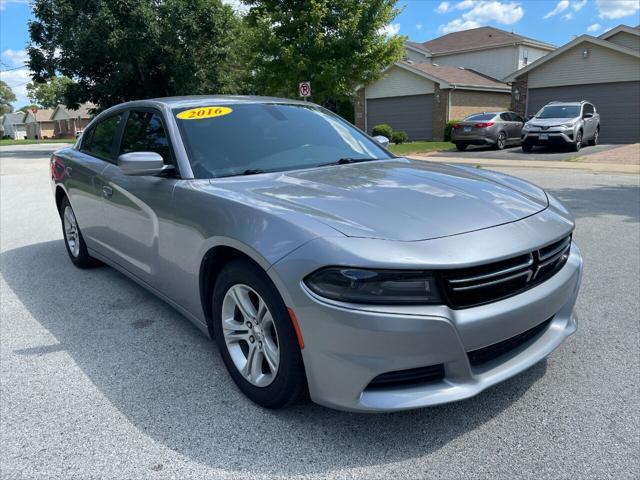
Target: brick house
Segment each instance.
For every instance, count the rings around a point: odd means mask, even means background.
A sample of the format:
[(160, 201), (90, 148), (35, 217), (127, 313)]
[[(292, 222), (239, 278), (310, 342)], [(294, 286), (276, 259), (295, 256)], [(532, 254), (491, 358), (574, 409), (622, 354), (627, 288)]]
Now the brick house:
[(84, 130), (92, 118), (91, 110), (96, 108), (94, 104), (87, 103), (80, 105), (78, 109), (73, 110), (63, 105), (59, 105), (55, 108), (51, 117), (54, 123), (54, 134), (56, 138), (74, 138), (77, 132)]

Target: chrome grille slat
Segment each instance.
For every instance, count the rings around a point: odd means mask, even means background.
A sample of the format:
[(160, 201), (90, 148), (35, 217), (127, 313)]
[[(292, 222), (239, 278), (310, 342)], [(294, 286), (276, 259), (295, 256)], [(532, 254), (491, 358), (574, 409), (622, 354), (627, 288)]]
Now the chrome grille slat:
[(545, 281), (562, 269), (568, 259), (571, 247), (571, 235), (560, 240), (518, 256), (484, 265), (479, 266), (441, 272), (445, 294), (449, 305), (453, 308), (467, 308), (500, 300), (512, 296), (537, 285)]
[(482, 283), (464, 287), (453, 287), (452, 290), (455, 291), (463, 291), (476, 289), (485, 288), (489, 286), (507, 282), (523, 276), (531, 277), (532, 273), (529, 269), (528, 271), (521, 272), (498, 279), (487, 282)]
[(471, 277), (459, 279), (452, 279), (448, 281), (453, 284), (475, 282), (473, 281), (483, 280), (494, 277), (507, 274), (521, 269), (529, 267), (533, 264), (533, 256), (530, 252), (529, 256), (529, 260), (525, 263), (508, 268), (504, 269), (494, 272), (482, 275)]

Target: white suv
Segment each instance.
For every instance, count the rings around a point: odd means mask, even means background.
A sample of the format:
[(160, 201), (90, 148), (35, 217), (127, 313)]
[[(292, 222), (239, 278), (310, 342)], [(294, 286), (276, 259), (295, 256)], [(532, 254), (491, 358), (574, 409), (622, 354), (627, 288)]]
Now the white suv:
[(578, 102), (551, 102), (545, 106), (523, 126), (521, 137), (522, 150), (529, 153), (535, 145), (568, 145), (575, 151), (579, 151), (584, 144), (594, 145), (598, 143), (600, 128), (600, 117), (592, 103), (585, 101)]

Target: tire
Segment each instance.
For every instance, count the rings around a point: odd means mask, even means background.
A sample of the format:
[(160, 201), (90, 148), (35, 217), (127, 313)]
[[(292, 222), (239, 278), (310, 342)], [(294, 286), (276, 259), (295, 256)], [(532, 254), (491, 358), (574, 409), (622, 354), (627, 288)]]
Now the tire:
[(75, 266), (82, 269), (94, 267), (101, 263), (89, 255), (88, 251), (74, 213), (69, 201), (66, 195), (62, 200), (60, 206), (60, 212), (64, 244), (70, 259)]
[(461, 151), (465, 151), (468, 145), (463, 143), (456, 143), (455, 145), (457, 149), (457, 150)]
[[(276, 288), (263, 270), (249, 260), (238, 259), (232, 261), (223, 268), (216, 282), (212, 298), (212, 318), (214, 335), (227, 370), (238, 387), (249, 399), (265, 408), (276, 409), (294, 404), (308, 395), (308, 390), (300, 346), (287, 309)], [(257, 368), (247, 368), (244, 374), (240, 371), (249, 365), (257, 365)], [(277, 365), (274, 373), (273, 363)], [(257, 362), (250, 362), (250, 358)]]
[(498, 150), (502, 150), (506, 147), (507, 143), (507, 137), (505, 133), (505, 132), (500, 131), (498, 137), (496, 141), (495, 148)]
[(582, 147), (583, 134), (582, 130), (579, 130), (576, 135), (576, 139), (575, 139), (574, 143), (571, 144), (571, 150), (575, 152), (579, 152)]
[(532, 152), (533, 148), (534, 147), (530, 144), (524, 143), (521, 145), (522, 151), (527, 153)]
[(594, 133), (594, 134), (593, 138), (589, 141), (589, 145), (592, 146), (597, 146), (599, 142), (599, 126)]

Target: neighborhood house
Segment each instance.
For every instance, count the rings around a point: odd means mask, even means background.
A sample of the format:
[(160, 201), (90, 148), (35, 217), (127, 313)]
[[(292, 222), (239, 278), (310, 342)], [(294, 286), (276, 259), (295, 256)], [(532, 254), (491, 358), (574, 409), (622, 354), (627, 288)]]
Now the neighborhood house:
[(533, 115), (549, 101), (592, 101), (601, 116), (601, 141), (608, 143), (640, 142), (640, 29), (621, 25), (597, 37), (582, 35), (560, 48), (523, 36), (491, 27), (484, 27), (451, 33), (424, 43), (406, 42), (406, 55), (403, 60), (387, 68), (382, 78), (358, 91), (355, 106), (355, 122), (358, 127), (370, 133), (375, 125), (387, 123), (395, 130), (406, 131), (410, 140), (442, 140), (446, 122), (461, 119), (474, 112), (511, 110), (523, 115)]
[(26, 131), (24, 123), (24, 112), (19, 112), (7, 113), (3, 115), (1, 123), (2, 137), (14, 139), (14, 140), (26, 138)]
[(6, 114), (2, 117), (1, 124), (2, 136), (15, 139), (42, 139), (65, 138), (73, 138), (88, 125), (91, 119), (91, 111), (96, 106), (88, 103), (80, 105), (78, 109), (74, 110), (60, 104), (54, 109), (35, 109), (24, 112), (20, 111)]

